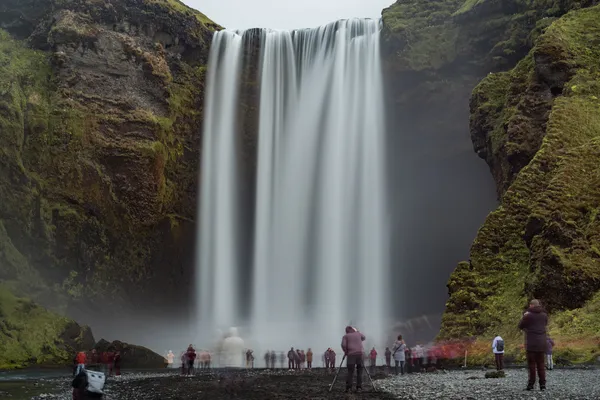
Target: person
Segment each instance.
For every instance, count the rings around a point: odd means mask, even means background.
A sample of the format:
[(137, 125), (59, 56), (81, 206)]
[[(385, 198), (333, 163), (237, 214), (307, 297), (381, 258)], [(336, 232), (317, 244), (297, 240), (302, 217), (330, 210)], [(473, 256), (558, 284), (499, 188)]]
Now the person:
[(182, 375), (186, 375), (187, 359), (187, 355), (185, 351), (183, 351), (180, 357), (181, 363), (181, 373)]
[(398, 335), (397, 340), (393, 346), (393, 355), (395, 363), (395, 374), (398, 375), (398, 367), (400, 367), (400, 373), (404, 376), (404, 369), (406, 358), (406, 350), (407, 348), (404, 342), (402, 335)]
[(372, 370), (373, 372), (376, 366), (377, 351), (376, 351), (375, 347), (373, 347), (369, 354), (370, 364)]
[(193, 375), (194, 373), (194, 363), (197, 355), (195, 350), (191, 344), (188, 347), (186, 355), (187, 359), (188, 373), (188, 375)]
[(553, 362), (553, 348), (555, 344), (553, 340), (548, 335), (547, 339), (546, 360), (546, 365), (548, 370), (553, 370), (554, 365)]
[(210, 369), (211, 363), (211, 355), (209, 351), (205, 350), (203, 350), (200, 354), (200, 362), (201, 360), (202, 369)]
[(279, 356), (279, 360), (281, 369), (283, 369), (284, 368), (285, 356), (283, 352), (280, 352)]
[(527, 354), (527, 360), (529, 368), (529, 378), (526, 390), (533, 390), (536, 382), (536, 369), (539, 379), (539, 384), (542, 391), (546, 389), (546, 374), (544, 361), (547, 348), (547, 341), (546, 330), (548, 322), (548, 316), (537, 299), (532, 299), (518, 326), (520, 329), (525, 331), (525, 346)]
[(112, 376), (114, 364), (115, 354), (114, 350), (107, 352), (106, 370), (105, 375), (108, 376)]
[(100, 364), (100, 356), (96, 349), (92, 349), (91, 354), (91, 365), (96, 365)]
[(386, 365), (388, 369), (391, 367), (391, 357), (392, 353), (389, 347), (386, 347), (385, 352), (385, 359)]
[(270, 352), (271, 351), (267, 350), (264, 356), (265, 365), (268, 370), (270, 367), (269, 363), (270, 361)]
[(495, 362), (497, 371), (500, 371), (504, 369), (504, 364), (503, 360), (504, 356), (504, 340), (500, 335), (496, 335), (496, 336), (493, 340), (492, 345), (492, 349), (495, 356)]
[(301, 366), (301, 353), (299, 349), (297, 349), (294, 356), (295, 369), (299, 370)]
[(293, 346), (288, 352), (287, 356), (288, 358), (288, 369), (294, 369), (295, 367), (294, 361), (295, 357), (295, 352)]
[(277, 353), (276, 355), (275, 351), (271, 351), (271, 354), (269, 355), (271, 360), (271, 369), (275, 369), (275, 364), (277, 360)]
[(306, 354), (307, 367), (310, 371), (312, 369), (313, 353), (311, 348), (309, 348)]
[(81, 351), (77, 353), (76, 359), (77, 367), (75, 375), (77, 376), (83, 370), (85, 370), (85, 366), (87, 359), (85, 352)]
[(328, 369), (330, 368), (329, 353), (331, 349), (329, 347), (325, 352), (323, 356), (324, 364), (326, 369)]
[(115, 355), (114, 356), (114, 365), (115, 377), (120, 378), (121, 376), (121, 355), (120, 351), (116, 351)]
[(85, 400), (85, 392), (87, 388), (88, 384), (88, 379), (85, 370), (80, 370), (72, 382), (73, 391), (72, 396), (73, 400)]
[(330, 363), (330, 366), (332, 370), (335, 370), (336, 366), (336, 354), (334, 350), (332, 349), (330, 349), (329, 359)]
[(361, 333), (356, 329), (351, 326), (347, 326), (345, 330), (346, 334), (342, 338), (341, 346), (344, 353), (347, 358), (347, 364), (348, 372), (346, 384), (346, 392), (350, 392), (353, 384), (353, 375), (356, 368), (357, 371), (356, 391), (359, 392), (362, 390), (362, 371), (364, 367), (363, 360), (363, 341), (365, 341), (365, 335)]
[(411, 348), (405, 345), (406, 346), (405, 353), (405, 363), (406, 369), (408, 373), (412, 373), (416, 371), (415, 370), (413, 362), (413, 357), (412, 353)]
[(167, 363), (167, 368), (171, 369), (173, 367), (174, 359), (174, 353), (170, 350), (169, 350), (166, 357)]
[(425, 354), (424, 348), (418, 343), (415, 347), (416, 354), (417, 356), (419, 369), (421, 372), (425, 372), (426, 365)]
[(306, 367), (306, 355), (303, 349), (302, 351), (301, 349), (300, 354), (300, 361), (301, 369), (305, 369)]
[(253, 351), (252, 349), (248, 349), (246, 353), (246, 367), (249, 368), (254, 368), (254, 358)]

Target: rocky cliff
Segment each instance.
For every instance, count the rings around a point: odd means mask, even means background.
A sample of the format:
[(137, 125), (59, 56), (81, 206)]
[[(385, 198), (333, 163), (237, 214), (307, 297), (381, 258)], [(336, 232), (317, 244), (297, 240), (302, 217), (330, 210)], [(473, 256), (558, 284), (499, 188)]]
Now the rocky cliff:
[(439, 338), (481, 337), (487, 349), (489, 338), (498, 333), (505, 335), (512, 356), (518, 356), (521, 340), (516, 325), (529, 298), (536, 297), (543, 301), (551, 315), (551, 332), (559, 344), (559, 353), (577, 361), (588, 361), (596, 356), (600, 298), (600, 257), (598, 253), (600, 227), (596, 218), (600, 195), (598, 184), (600, 162), (597, 139), (600, 132), (599, 110), (600, 10), (595, 1), (527, 1), (460, 0), (427, 2), (399, 1), (384, 13), (390, 65), (402, 74), (416, 74), (420, 87), (463, 86), (464, 77), (485, 77), (474, 89), (470, 100), (471, 116), (470, 129), (475, 151), (487, 162), (495, 180), (501, 204), (485, 221), (471, 249), (471, 259), (457, 266), (448, 283), (449, 296)]
[[(219, 27), (202, 14), (175, 0), (6, 0), (0, 6), (0, 199), (0, 278), (14, 291), (27, 294), (42, 303), (76, 316), (84, 309), (100, 313), (137, 308), (169, 309), (169, 299), (181, 301), (190, 295), (194, 241), (194, 225), (205, 69), (212, 32)], [(151, 296), (159, 289), (163, 296)]]

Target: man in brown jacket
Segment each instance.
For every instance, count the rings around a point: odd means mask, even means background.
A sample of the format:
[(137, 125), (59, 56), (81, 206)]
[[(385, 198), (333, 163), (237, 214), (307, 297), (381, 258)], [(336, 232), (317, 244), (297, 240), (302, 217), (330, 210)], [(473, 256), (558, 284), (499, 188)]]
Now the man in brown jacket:
[(530, 302), (528, 310), (524, 314), (519, 324), (519, 329), (525, 330), (525, 345), (529, 370), (529, 381), (526, 390), (533, 390), (536, 380), (536, 370), (539, 377), (540, 390), (546, 390), (545, 354), (547, 345), (546, 329), (548, 321), (548, 316), (541, 306), (539, 300), (534, 299)]

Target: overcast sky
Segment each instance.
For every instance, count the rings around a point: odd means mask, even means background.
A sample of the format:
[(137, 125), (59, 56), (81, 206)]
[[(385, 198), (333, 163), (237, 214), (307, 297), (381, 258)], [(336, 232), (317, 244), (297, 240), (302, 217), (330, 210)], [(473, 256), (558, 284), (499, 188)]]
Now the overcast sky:
[(181, 0), (186, 4), (204, 13), (215, 22), (229, 29), (244, 29), (258, 27), (265, 28), (282, 29), (311, 28), (341, 19), (355, 17), (379, 18), (383, 9), (393, 4), (396, 0)]

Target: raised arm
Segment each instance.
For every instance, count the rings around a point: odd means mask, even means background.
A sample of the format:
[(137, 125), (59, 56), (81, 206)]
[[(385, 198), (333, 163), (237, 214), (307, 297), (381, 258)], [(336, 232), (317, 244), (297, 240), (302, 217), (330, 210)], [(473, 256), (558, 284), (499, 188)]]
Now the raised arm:
[(518, 326), (518, 328), (522, 330), (527, 329), (528, 325), (528, 319), (529, 312), (525, 312)]

